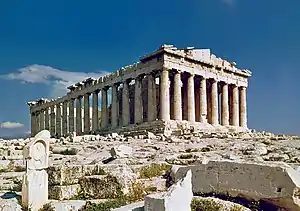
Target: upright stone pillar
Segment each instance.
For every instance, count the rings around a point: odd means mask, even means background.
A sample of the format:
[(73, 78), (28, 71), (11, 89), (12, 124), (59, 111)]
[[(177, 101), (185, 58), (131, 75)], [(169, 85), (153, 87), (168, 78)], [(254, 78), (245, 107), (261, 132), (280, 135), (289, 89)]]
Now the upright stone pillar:
[(177, 120), (182, 120), (182, 96), (181, 91), (182, 87), (181, 74), (179, 71), (176, 71), (174, 77), (174, 88), (173, 86), (174, 94), (174, 102), (171, 103), (173, 103), (174, 111), (174, 119)]
[(55, 109), (55, 105), (51, 105), (50, 110), (50, 132), (51, 136), (55, 136), (56, 132), (56, 116)]
[(238, 87), (235, 85), (233, 85), (232, 96), (232, 125), (235, 126), (239, 126), (239, 100), (238, 96), (239, 92), (238, 91)]
[(59, 103), (57, 104), (56, 105), (56, 133), (58, 137), (61, 137), (62, 133), (62, 123), (61, 116), (62, 118), (61, 109), (61, 104)]
[(216, 80), (214, 79), (212, 80), (211, 97), (211, 122), (213, 125), (217, 125), (219, 123), (218, 112), (218, 86), (217, 86), (218, 84)]
[(148, 122), (150, 122), (156, 120), (157, 114), (156, 110), (157, 110), (156, 104), (157, 106), (156, 97), (156, 87), (155, 78), (153, 73), (151, 73), (147, 76), (148, 82), (148, 98), (147, 109), (148, 113), (147, 114), (147, 118)]
[(49, 114), (49, 108), (46, 108), (45, 111), (45, 130), (49, 130), (48, 131), (50, 130), (50, 123), (49, 119), (50, 121)]
[(247, 128), (247, 113), (246, 96), (246, 87), (241, 87), (240, 90), (240, 119), (239, 123), (240, 121), (240, 126), (244, 128)]
[(70, 99), (69, 104), (69, 133), (71, 133), (75, 132), (74, 123), (74, 109), (75, 111), (74, 107), (74, 103), (75, 99)]
[(195, 101), (194, 84), (194, 76), (192, 73), (188, 78), (188, 87), (187, 85), (188, 90), (187, 94), (188, 98), (188, 121), (195, 122)]
[(129, 95), (129, 81), (125, 81), (123, 82), (122, 99), (122, 125), (125, 126), (129, 125), (130, 123), (130, 112)]
[[(23, 150), (23, 157), (26, 162), (26, 172), (23, 177), (22, 190), (22, 205), (30, 210), (40, 210), (44, 204), (48, 203), (48, 176), (47, 171), (49, 160), (49, 146), (50, 134), (47, 130), (45, 135), (45, 131), (43, 131), (43, 137), (39, 134), (36, 135), (35, 138), (26, 145)], [(13, 209), (6, 209), (2, 207), (1, 211), (2, 210), (15, 210)]]
[(93, 112), (92, 115), (92, 131), (95, 132), (99, 129), (98, 124), (99, 126), (99, 121), (98, 114), (99, 110), (98, 109), (98, 96), (99, 90), (95, 90), (97, 91), (93, 92), (92, 97), (92, 102), (93, 106), (92, 111)]
[(81, 112), (82, 108), (82, 96), (79, 96), (76, 100), (76, 133), (78, 134), (82, 134), (82, 110)]
[(84, 96), (84, 132), (85, 134), (89, 134), (90, 130), (90, 108), (89, 95), (91, 94), (87, 93)]
[(222, 121), (222, 125), (224, 126), (228, 126), (229, 124), (229, 108), (228, 91), (228, 84), (224, 83), (222, 87), (222, 115), (221, 113)]
[(142, 95), (142, 79), (141, 77), (137, 77), (135, 80), (135, 86), (134, 103), (134, 122), (135, 124), (143, 122), (143, 112)]
[(112, 99), (111, 116), (111, 124), (112, 128), (116, 128), (118, 125), (118, 98), (117, 94), (118, 86), (117, 84), (113, 84), (112, 89)]
[(104, 129), (108, 127), (108, 116), (107, 99), (107, 89), (106, 87), (101, 90), (101, 98), (102, 102), (101, 103), (101, 128)]
[(169, 73), (168, 69), (164, 68), (161, 73), (160, 78), (160, 119), (163, 120), (167, 121), (170, 120), (170, 92), (169, 88), (170, 84), (169, 83)]
[(45, 119), (44, 110), (41, 110), (40, 113), (40, 120), (39, 118), (40, 122), (40, 131), (45, 129)]
[(64, 102), (63, 103), (63, 108), (62, 123), (62, 133), (63, 135), (67, 135), (68, 133), (68, 109), (67, 111), (68, 107), (68, 102), (66, 101)]
[(202, 77), (201, 76), (200, 83), (200, 92), (199, 90), (200, 94), (200, 122), (205, 123), (207, 123), (207, 93), (206, 82), (206, 78)]

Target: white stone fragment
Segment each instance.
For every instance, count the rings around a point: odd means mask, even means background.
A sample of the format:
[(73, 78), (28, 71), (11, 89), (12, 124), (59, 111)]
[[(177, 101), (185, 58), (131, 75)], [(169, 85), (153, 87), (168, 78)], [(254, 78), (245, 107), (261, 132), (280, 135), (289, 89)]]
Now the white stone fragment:
[(191, 209), (190, 205), (193, 197), (192, 188), (192, 173), (189, 169), (187, 172), (185, 177), (178, 181), (167, 190), (167, 192), (150, 195), (145, 197), (145, 203), (144, 210), (147, 211), (182, 211), (190, 211)]
[(112, 157), (115, 158), (122, 158), (131, 156), (133, 153), (133, 148), (125, 145), (121, 145), (116, 148), (117, 147), (113, 147), (110, 151)]

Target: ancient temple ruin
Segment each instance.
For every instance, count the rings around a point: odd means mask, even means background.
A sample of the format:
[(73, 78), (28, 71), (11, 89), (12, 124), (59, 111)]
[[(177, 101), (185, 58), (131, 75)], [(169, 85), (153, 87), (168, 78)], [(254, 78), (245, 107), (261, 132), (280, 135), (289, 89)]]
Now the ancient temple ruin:
[(31, 135), (33, 136), (43, 129), (49, 130), (52, 135), (62, 136), (74, 132), (78, 134), (100, 133), (106, 131), (121, 130), (132, 127), (137, 127), (147, 124), (152, 128), (162, 123), (187, 123), (199, 128), (215, 128), (241, 130), (247, 130), (246, 89), (248, 85), (248, 78), (252, 73), (248, 70), (237, 69), (235, 62), (229, 62), (212, 54), (209, 49), (195, 49), (191, 47), (182, 50), (171, 45), (164, 45), (157, 50), (141, 58), (139, 62), (125, 67), (97, 79), (88, 78), (69, 87), (67, 95), (54, 100), (40, 99), (34, 102), (29, 102), (31, 118)]

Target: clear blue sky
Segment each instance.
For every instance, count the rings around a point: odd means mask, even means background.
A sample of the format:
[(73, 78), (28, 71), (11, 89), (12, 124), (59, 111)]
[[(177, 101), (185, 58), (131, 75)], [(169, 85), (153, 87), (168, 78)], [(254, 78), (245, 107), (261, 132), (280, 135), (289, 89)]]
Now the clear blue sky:
[(173, 44), (179, 47), (194, 46), (198, 48), (210, 48), (214, 54), (232, 61), (236, 61), (239, 67), (251, 70), (253, 75), (249, 81), (248, 96), (248, 117), (249, 127), (279, 133), (285, 133), (300, 134), (300, 103), (298, 82), (300, 74), (299, 69), (300, 35), (300, 0), (283, 1), (275, 0), (175, 0), (145, 1), (131, 0), (125, 1), (115, 0), (107, 1), (91, 0), (87, 1), (65, 0), (40, 1), (36, 0), (10, 0), (0, 2), (0, 79), (1, 87), (0, 122), (2, 126), (0, 130), (0, 136), (23, 133), (29, 130), (29, 112), (26, 102), (40, 97), (55, 96), (61, 94), (65, 85), (87, 75), (96, 75), (103, 71), (112, 71), (137, 61), (139, 57), (154, 50), (164, 43)]

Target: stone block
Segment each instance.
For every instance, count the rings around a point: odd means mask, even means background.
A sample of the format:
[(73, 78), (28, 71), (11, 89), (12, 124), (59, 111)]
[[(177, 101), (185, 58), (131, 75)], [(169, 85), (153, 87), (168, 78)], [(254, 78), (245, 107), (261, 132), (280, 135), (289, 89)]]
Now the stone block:
[(264, 200), (276, 206), (295, 211), (300, 210), (300, 193), (300, 174), (287, 164), (283, 163), (248, 163), (224, 161), (209, 161), (208, 163), (189, 166), (183, 166), (175, 168), (172, 176), (175, 182), (182, 178), (189, 169), (193, 172), (192, 181), (193, 192), (196, 194), (199, 193), (206, 194), (210, 193), (227, 194), (234, 197), (240, 195), (255, 200)]
[(50, 186), (49, 189), (49, 194), (48, 194), (50, 199), (61, 200), (65, 200), (70, 199), (75, 196), (79, 193), (81, 189), (79, 184), (74, 184), (76, 185), (60, 186)]
[(122, 158), (131, 156), (133, 152), (133, 148), (125, 145), (121, 145), (117, 147), (113, 147), (110, 151), (112, 157), (115, 158)]
[(191, 172), (190, 170), (186, 172), (185, 177), (184, 177), (179, 180), (174, 184), (164, 193), (160, 193), (149, 195), (145, 197), (145, 203), (144, 210), (147, 211), (159, 210), (160, 211), (172, 211), (176, 210), (185, 211), (190, 211), (191, 209), (190, 205), (193, 197), (192, 188), (192, 170)]
[(91, 196), (95, 199), (116, 198), (120, 196), (123, 192), (122, 191), (122, 186), (119, 182), (117, 178), (112, 176), (106, 175), (95, 175), (93, 176), (86, 176), (80, 179), (79, 182), (81, 189), (86, 195)]

